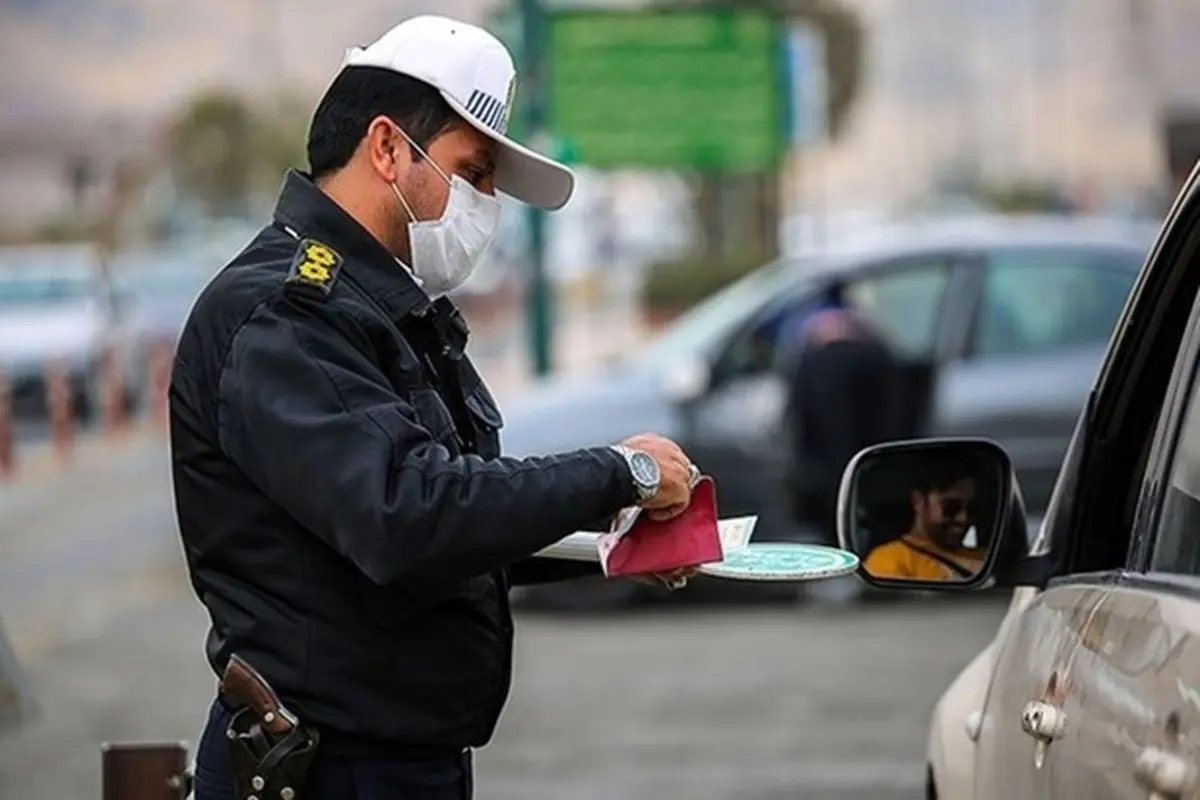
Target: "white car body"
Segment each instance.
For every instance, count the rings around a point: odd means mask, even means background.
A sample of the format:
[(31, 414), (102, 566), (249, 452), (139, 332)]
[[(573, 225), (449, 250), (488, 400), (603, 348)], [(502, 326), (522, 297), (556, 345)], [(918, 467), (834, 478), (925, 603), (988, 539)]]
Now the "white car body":
[(956, 800), (973, 796), (976, 739), (992, 681), (996, 654), (1012, 623), (1037, 595), (1036, 589), (1025, 587), (1015, 590), (1008, 609), (993, 640), (961, 671), (940, 698), (933, 712), (927, 747), (927, 762), (933, 787), (939, 800)]
[[(957, 677), (935, 707), (928, 745), (931, 798), (1090, 800), (1099, 798), (1181, 800), (1200, 796), (1200, 575), (1200, 273), (1200, 165), (1174, 204), (1126, 305), (1063, 462), (1040, 532), (1028, 547), (1009, 548), (1001, 536), (995, 555), (1015, 571), (979, 573), (980, 582), (999, 574), (1016, 589), (994, 639)], [(954, 453), (961, 441), (921, 444), (931, 452)], [(1023, 512), (1020, 486), (1010, 487), (1010, 511)], [(913, 443), (878, 446), (871, 458), (888, 448), (903, 454)], [(846, 543), (851, 525), (844, 514), (840, 534)], [(1016, 525), (1001, 529), (1016, 536)]]

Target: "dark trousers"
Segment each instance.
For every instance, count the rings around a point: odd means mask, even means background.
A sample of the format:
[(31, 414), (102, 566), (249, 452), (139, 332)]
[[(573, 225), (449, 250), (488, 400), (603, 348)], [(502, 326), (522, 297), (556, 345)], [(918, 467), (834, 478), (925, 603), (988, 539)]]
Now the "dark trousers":
[[(297, 800), (471, 800), (474, 792), (470, 751), (460, 757), (428, 761), (385, 760), (374, 757), (357, 757), (329, 754), (321, 754), (319, 750), (308, 774), (307, 784)], [(198, 749), (195, 767), (194, 800), (235, 800), (228, 743), (225, 733), (231, 715), (218, 703), (214, 702)]]

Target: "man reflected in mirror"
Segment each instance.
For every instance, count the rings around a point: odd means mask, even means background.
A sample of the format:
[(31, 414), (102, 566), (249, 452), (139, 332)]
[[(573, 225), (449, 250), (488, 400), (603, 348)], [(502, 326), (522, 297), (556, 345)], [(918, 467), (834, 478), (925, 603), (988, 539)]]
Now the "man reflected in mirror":
[(874, 577), (934, 581), (965, 581), (980, 573), (988, 550), (979, 539), (973, 507), (976, 501), (977, 483), (968, 464), (941, 461), (922, 470), (919, 482), (909, 491), (912, 519), (909, 529), (900, 538), (874, 548), (864, 562), (864, 569)]

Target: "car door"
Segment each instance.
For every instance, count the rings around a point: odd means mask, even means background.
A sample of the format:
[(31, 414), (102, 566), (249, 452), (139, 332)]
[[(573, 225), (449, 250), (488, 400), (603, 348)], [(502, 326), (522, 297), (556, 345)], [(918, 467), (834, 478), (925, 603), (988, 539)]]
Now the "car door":
[(906, 378), (905, 399), (907, 424), (915, 432), (926, 432), (938, 378), (938, 367), (947, 357), (949, 344), (962, 338), (964, 295), (967, 290), (963, 254), (946, 251), (930, 251), (863, 268), (847, 285), (847, 295), (853, 307), (869, 319), (881, 333), (899, 360)]
[(1108, 588), (1077, 575), (1038, 594), (1017, 616), (1001, 643), (993, 671), (993, 681), (979, 729), (974, 796), (980, 800), (1009, 800), (1017, 797), (1030, 799), (1058, 797), (1052, 793), (1052, 775), (1058, 754), (1054, 738), (1049, 735), (1039, 741), (1023, 731), (1024, 718), (1032, 712), (1051, 727), (1057, 714), (1068, 719), (1077, 709), (1078, 694), (1072, 691), (1075, 668), (1074, 658), (1080, 642), (1101, 608)]
[(1187, 760), (1163, 760), (1154, 746), (1180, 756), (1185, 696), (1168, 671), (1177, 663), (1188, 680), (1194, 680), (1197, 664), (1187, 665), (1191, 621), (1174, 598), (1163, 603), (1162, 584), (1180, 579), (1139, 575), (1135, 568), (1150, 559), (1157, 536), (1168, 448), (1162, 443), (1176, 439), (1163, 430), (1180, 417), (1179, 402), (1194, 365), (1200, 336), (1195, 300), (1200, 284), (1195, 255), (1200, 252), (1200, 198), (1193, 182), (1175, 206), (1125, 309), (1067, 453), (1063, 473), (1051, 497), (1042, 530), (1029, 551), (1056, 572), (1034, 602), (1012, 620), (1001, 643), (978, 741), (975, 795), (980, 798), (1130, 798), (1191, 796), (1154, 791), (1138, 781), (1139, 758), (1174, 769)]
[(851, 306), (873, 323), (898, 356), (908, 361), (930, 361), (938, 357), (939, 337), (946, 318), (947, 300), (956, 268), (962, 261), (954, 253), (935, 251), (863, 266), (847, 280), (846, 294)]
[(1175, 363), (1174, 377), (1158, 425), (1142, 483), (1145, 490), (1135, 518), (1143, 534), (1134, 540), (1127, 569), (1115, 576), (1102, 608), (1077, 655), (1077, 691), (1088, 700), (1068, 714), (1069, 733), (1062, 742), (1062, 756), (1071, 768), (1053, 781), (1054, 797), (1082, 800), (1098, 797), (1191, 797), (1200, 787), (1200, 624), (1200, 452), (1200, 371), (1200, 305), (1197, 301)]
[(984, 262), (978, 274), (979, 300), (964, 353), (944, 365), (939, 381), (932, 432), (936, 435), (969, 435), (989, 437), (1004, 446), (1014, 462), (1031, 512), (1045, 509), (1072, 431), (1144, 255), (1135, 249), (1122, 250), (1058, 246), (1026, 247), (999, 247), (982, 256)]

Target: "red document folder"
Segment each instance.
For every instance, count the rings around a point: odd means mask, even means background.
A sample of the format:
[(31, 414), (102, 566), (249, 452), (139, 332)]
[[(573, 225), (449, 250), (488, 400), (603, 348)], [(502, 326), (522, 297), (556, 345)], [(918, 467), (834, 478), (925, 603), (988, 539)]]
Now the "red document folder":
[(600, 555), (605, 574), (610, 577), (651, 575), (718, 562), (724, 558), (719, 531), (715, 483), (710, 477), (702, 476), (694, 487), (690, 504), (680, 516), (664, 521), (653, 520), (639, 509), (629, 510), (618, 519), (616, 530), (602, 537), (599, 544)]

